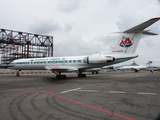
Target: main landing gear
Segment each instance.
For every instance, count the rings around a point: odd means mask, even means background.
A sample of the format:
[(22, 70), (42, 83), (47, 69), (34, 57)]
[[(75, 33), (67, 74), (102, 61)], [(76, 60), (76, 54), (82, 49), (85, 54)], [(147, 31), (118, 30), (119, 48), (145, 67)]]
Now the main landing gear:
[(138, 70), (135, 70), (135, 72), (138, 72)]
[(56, 75), (56, 79), (66, 79), (66, 75), (61, 75), (61, 72), (58, 72), (60, 73)]
[(92, 74), (96, 73), (97, 75), (98, 73), (98, 71), (92, 71)]
[[(56, 75), (56, 79), (66, 79), (67, 78), (66, 75), (61, 75), (61, 72), (58, 73), (54, 72)], [(78, 72), (78, 76), (79, 78), (83, 78), (86, 77), (86, 74), (82, 74), (82, 72)]]
[(79, 72), (78, 75), (79, 78), (86, 77), (86, 74), (82, 74), (82, 72)]

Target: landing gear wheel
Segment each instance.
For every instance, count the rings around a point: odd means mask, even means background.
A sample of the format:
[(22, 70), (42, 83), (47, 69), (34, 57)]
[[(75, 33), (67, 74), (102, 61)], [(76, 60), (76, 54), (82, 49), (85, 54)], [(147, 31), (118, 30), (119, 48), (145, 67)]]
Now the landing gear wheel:
[(135, 72), (138, 72), (138, 70), (135, 70)]
[(56, 78), (57, 79), (61, 79), (61, 75), (57, 75)]
[(78, 74), (78, 77), (81, 77), (81, 74)]
[(78, 74), (78, 76), (79, 78), (84, 77), (86, 77), (86, 74)]
[(86, 74), (82, 74), (82, 77), (86, 77)]
[(61, 75), (61, 79), (66, 79), (66, 75)]
[(66, 79), (66, 75), (58, 75), (57, 74), (56, 79)]
[(16, 73), (17, 78), (18, 77), (20, 76), (20, 75), (18, 70)]

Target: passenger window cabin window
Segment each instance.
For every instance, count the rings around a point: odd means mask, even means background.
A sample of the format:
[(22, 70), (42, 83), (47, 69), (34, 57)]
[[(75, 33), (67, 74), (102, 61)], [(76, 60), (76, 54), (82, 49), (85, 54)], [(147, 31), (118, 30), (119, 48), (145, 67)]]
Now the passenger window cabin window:
[(81, 60), (78, 60), (78, 62), (81, 62)]

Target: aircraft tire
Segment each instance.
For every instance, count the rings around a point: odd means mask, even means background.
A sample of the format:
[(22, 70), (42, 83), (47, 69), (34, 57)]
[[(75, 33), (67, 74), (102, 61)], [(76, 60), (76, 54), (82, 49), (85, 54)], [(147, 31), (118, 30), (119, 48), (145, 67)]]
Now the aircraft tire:
[(66, 75), (61, 75), (61, 79), (66, 79)]
[(17, 78), (18, 77), (20, 76), (20, 75), (18, 70), (16, 73)]
[(78, 74), (78, 76), (79, 78), (86, 77), (86, 74)]
[(79, 79), (81, 76), (81, 74), (78, 74)]
[(66, 75), (58, 75), (57, 74), (56, 79), (66, 79)]
[(82, 77), (86, 77), (86, 74), (82, 74)]
[(57, 79), (61, 79), (61, 75), (57, 75), (56, 78)]

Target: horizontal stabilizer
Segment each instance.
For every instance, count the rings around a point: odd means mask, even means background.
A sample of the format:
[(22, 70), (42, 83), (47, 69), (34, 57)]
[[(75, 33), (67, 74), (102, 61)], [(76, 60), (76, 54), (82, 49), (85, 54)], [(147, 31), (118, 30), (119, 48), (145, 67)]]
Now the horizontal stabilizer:
[[(135, 32), (140, 32), (145, 35), (158, 35), (158, 34), (146, 31), (146, 30), (142, 31), (137, 31)], [(111, 34), (120, 33), (124, 33), (122, 32), (115, 32)]]
[[(160, 19), (160, 17), (156, 18), (153, 18), (149, 20), (134, 27), (123, 32), (125, 33), (129, 33), (142, 32), (143, 33), (143, 30), (154, 23)], [(149, 34), (147, 35), (152, 34), (152, 35), (155, 33), (145, 32), (144, 33), (145, 34)]]
[(143, 31), (142, 34), (147, 35), (158, 35), (158, 34), (146, 31)]

